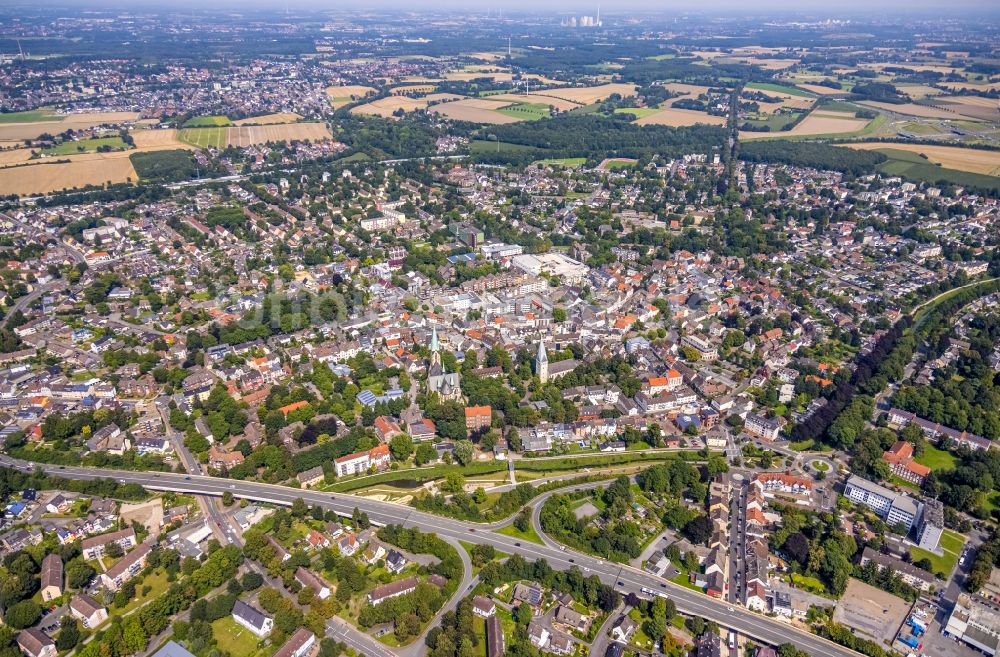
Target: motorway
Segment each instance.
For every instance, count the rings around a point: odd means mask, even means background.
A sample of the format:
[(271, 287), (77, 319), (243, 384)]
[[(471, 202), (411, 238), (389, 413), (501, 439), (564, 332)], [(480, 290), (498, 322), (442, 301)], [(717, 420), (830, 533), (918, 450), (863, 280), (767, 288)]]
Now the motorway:
[(348, 517), (356, 507), (367, 514), (372, 522), (383, 525), (397, 524), (436, 534), (445, 539), (492, 545), (498, 550), (509, 554), (518, 553), (530, 560), (545, 559), (554, 568), (564, 570), (576, 566), (587, 576), (594, 574), (623, 594), (634, 593), (643, 597), (642, 589), (656, 591), (673, 599), (679, 611), (715, 622), (761, 642), (774, 645), (790, 642), (814, 657), (857, 657), (858, 653), (790, 625), (726, 603), (632, 567), (605, 561), (573, 550), (528, 543), (490, 531), (489, 526), (447, 518), (386, 502), (344, 494), (333, 494), (261, 483), (231, 480), (199, 475), (143, 472), (26, 463), (3, 455), (0, 459), (0, 465), (27, 471), (40, 467), (49, 475), (84, 480), (111, 478), (121, 483), (134, 483), (151, 490), (181, 492), (187, 494), (221, 496), (226, 490), (239, 498), (289, 506), (299, 497), (309, 505), (317, 505)]

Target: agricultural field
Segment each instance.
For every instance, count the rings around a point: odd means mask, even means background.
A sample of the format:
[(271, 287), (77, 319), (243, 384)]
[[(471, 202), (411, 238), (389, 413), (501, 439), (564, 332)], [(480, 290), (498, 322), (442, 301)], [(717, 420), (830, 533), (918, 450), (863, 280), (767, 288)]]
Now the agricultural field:
[(179, 133), (179, 139), (183, 142), (198, 148), (224, 148), (227, 144), (228, 128), (222, 127), (205, 127), (201, 128), (184, 128)]
[[(431, 106), (430, 110), (450, 119), (488, 124), (500, 124), (511, 123), (529, 119), (528, 115), (523, 117), (500, 113), (500, 109), (512, 106), (508, 101), (496, 101), (478, 98), (463, 98), (463, 99)], [(538, 115), (530, 118), (539, 118)]]
[(1000, 110), (997, 99), (972, 96), (942, 96), (934, 99), (934, 105), (946, 110), (952, 110), (964, 116), (974, 120), (979, 119), (994, 122), (1000, 121)]
[(656, 112), (640, 118), (634, 122), (638, 125), (665, 125), (675, 127), (689, 126), (697, 124), (725, 125), (726, 121), (725, 117), (711, 115), (698, 111), (667, 107)]
[(302, 119), (303, 117), (298, 114), (285, 112), (287, 113), (282, 113), (270, 114), (242, 119), (234, 122), (233, 125), (239, 126), (250, 125), (271, 125), (276, 124), (291, 123)]
[(97, 152), (99, 148), (106, 147), (113, 150), (126, 150), (127, 146), (121, 137), (108, 137), (87, 139), (78, 141), (66, 141), (53, 147), (42, 150), (41, 154), (47, 156), (54, 156), (69, 155), (81, 153)]
[(6, 142), (22, 142), (26, 139), (34, 139), (45, 133), (55, 134), (70, 130), (82, 130), (105, 124), (116, 124), (136, 121), (140, 115), (135, 112), (86, 112), (77, 114), (63, 115), (53, 115), (61, 117), (61, 120), (46, 118), (41, 120), (26, 122), (0, 122), (0, 147)]
[(405, 96), (392, 96), (378, 99), (369, 103), (355, 107), (349, 110), (353, 113), (375, 115), (387, 118), (392, 117), (397, 111), (410, 112), (427, 108), (430, 102), (443, 102), (463, 99), (463, 97), (453, 94), (433, 94), (420, 98), (412, 98)]
[(795, 88), (801, 89), (820, 96), (836, 95), (848, 93), (843, 89), (837, 89), (823, 85), (806, 83), (798, 83)]
[(232, 121), (227, 116), (219, 115), (210, 115), (206, 116), (193, 117), (185, 122), (183, 127), (191, 128), (192, 127), (206, 127), (225, 126), (232, 125)]
[(535, 120), (548, 117), (550, 116), (549, 106), (547, 104), (533, 103), (515, 103), (505, 107), (499, 108), (496, 111), (507, 116), (524, 120)]
[(745, 88), (764, 92), (770, 95), (783, 96), (797, 96), (807, 98), (813, 98), (814, 94), (810, 92), (792, 87), (769, 83), (748, 83)]
[(924, 118), (937, 118), (952, 119), (959, 118), (958, 114), (954, 111), (950, 111), (936, 107), (909, 103), (896, 104), (876, 101), (866, 101), (859, 101), (859, 104), (871, 108), (893, 113)]
[(173, 127), (169, 129), (149, 129), (132, 131), (131, 135), (137, 150), (142, 151), (157, 150), (177, 148), (187, 148), (188, 146), (179, 140), (179, 131)]
[(5, 167), (23, 163), (28, 161), (35, 152), (33, 149), (23, 148), (18, 149), (0, 150), (0, 167)]
[(337, 109), (366, 96), (371, 95), (376, 93), (376, 89), (367, 86), (355, 85), (348, 85), (344, 86), (332, 86), (327, 88), (326, 91), (333, 109)]
[(865, 142), (848, 145), (852, 148), (867, 150), (876, 150), (889, 149), (898, 150), (925, 155), (928, 161), (946, 168), (993, 176), (1000, 176), (1000, 151), (973, 149), (953, 146), (879, 142)]
[(944, 92), (939, 89), (927, 85), (911, 84), (900, 84), (895, 86), (900, 92), (905, 94), (914, 100), (922, 100), (926, 98), (942, 95)]
[(521, 94), (503, 92), (505, 93), (492, 93), (485, 96), (493, 100), (502, 100), (514, 103), (540, 104), (548, 106), (550, 105), (559, 111), (565, 111), (575, 109), (581, 106), (578, 103), (537, 93)]
[(615, 94), (625, 97), (634, 95), (636, 88), (634, 84), (616, 83), (612, 83), (591, 87), (566, 87), (536, 91), (534, 94), (566, 100), (583, 106), (604, 100)]
[(388, 89), (389, 93), (396, 95), (424, 94), (424, 95), (432, 93), (437, 89), (437, 84), (406, 84), (404, 85), (396, 86)]
[(853, 113), (829, 111), (820, 109), (814, 111), (790, 130), (778, 133), (740, 131), (740, 139), (756, 139), (768, 137), (794, 137), (853, 133), (862, 130), (871, 122), (866, 119), (857, 119)]
[(0, 124), (16, 123), (53, 122), (61, 121), (65, 118), (64, 115), (58, 115), (50, 108), (39, 108), (41, 109), (18, 112), (8, 112), (0, 113)]
[(654, 107), (647, 107), (643, 108), (635, 107), (629, 107), (625, 108), (619, 108), (615, 109), (615, 113), (628, 114), (632, 114), (638, 119), (653, 115), (660, 111), (660, 108)]
[(188, 128), (180, 130), (179, 139), (186, 143), (199, 148), (223, 148), (227, 146), (245, 147), (264, 143), (281, 141), (306, 140), (316, 141), (333, 138), (325, 122), (280, 124), (253, 126), (241, 126), (198, 128)]
[(898, 148), (899, 144), (886, 144), (889, 148), (875, 149), (890, 159), (877, 167), (881, 173), (892, 176), (900, 176), (916, 182), (927, 182), (933, 184), (937, 184), (941, 182), (965, 186), (971, 186), (1000, 191), (1000, 177), (986, 175), (942, 167), (920, 156), (920, 154)]
[(111, 153), (96, 153), (79, 156), (68, 162), (51, 161), (37, 164), (28, 164), (0, 169), (0, 195), (10, 195), (27, 196), (49, 193), (92, 185), (102, 186), (108, 183), (122, 183), (137, 180), (137, 175), (128, 156), (128, 152), (115, 152)]

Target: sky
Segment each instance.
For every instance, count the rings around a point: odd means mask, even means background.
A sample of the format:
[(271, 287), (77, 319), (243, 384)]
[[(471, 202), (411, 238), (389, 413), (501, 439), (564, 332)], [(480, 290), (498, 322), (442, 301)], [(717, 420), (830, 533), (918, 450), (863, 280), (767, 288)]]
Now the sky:
[[(730, 14), (743, 16), (778, 13), (808, 13), (847, 18), (849, 13), (885, 14), (887, 18), (904, 18), (917, 15), (946, 13), (952, 16), (958, 11), (981, 14), (1000, 14), (1000, 2), (994, 0), (856, 0), (710, 0), (605, 0), (601, 10), (605, 16), (626, 12)], [(541, 12), (550, 11), (589, 14), (596, 12), (598, 2), (593, 0), (485, 0), (476, 3), (465, 0), (318, 0), (184, 0), (172, 0), (165, 5), (162, 0), (42, 0), (41, 4), (78, 7), (130, 7), (145, 9), (180, 7), (194, 7), (211, 9), (254, 8), (266, 9), (295, 8), (326, 10), (398, 9), (411, 11), (432, 10), (481, 11), (502, 9), (507, 12), (522, 11)]]

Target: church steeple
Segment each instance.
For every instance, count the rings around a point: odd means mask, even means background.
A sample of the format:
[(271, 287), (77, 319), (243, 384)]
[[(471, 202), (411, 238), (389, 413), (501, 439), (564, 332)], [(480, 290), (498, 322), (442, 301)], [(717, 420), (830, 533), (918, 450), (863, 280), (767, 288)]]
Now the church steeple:
[(548, 360), (543, 340), (540, 339), (538, 345), (538, 349), (535, 361), (535, 368), (536, 374), (542, 383), (546, 383), (548, 379)]
[(432, 336), (430, 346), (430, 358), (429, 375), (437, 375), (442, 373), (442, 367), (439, 342), (436, 327), (432, 330)]

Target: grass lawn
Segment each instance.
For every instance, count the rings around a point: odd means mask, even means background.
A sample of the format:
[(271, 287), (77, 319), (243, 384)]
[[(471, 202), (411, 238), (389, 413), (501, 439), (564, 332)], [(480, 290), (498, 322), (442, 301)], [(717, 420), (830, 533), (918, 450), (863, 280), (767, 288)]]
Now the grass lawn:
[(104, 138), (96, 138), (77, 141), (67, 141), (51, 148), (46, 149), (41, 152), (45, 155), (69, 155), (79, 153), (94, 152), (103, 147), (108, 147), (113, 150), (124, 150), (128, 147), (120, 137), (106, 137)]
[(820, 461), (816, 460), (817, 461), (812, 461), (810, 465), (816, 470), (820, 472), (825, 472), (829, 470), (829, 464), (824, 461)]
[(0, 113), (0, 124), (39, 122), (56, 122), (61, 121), (66, 117), (60, 116), (56, 116), (50, 108), (41, 108), (34, 110), (19, 112)]
[(207, 127), (232, 125), (232, 123), (228, 117), (223, 115), (207, 115), (205, 116), (194, 117), (184, 122), (184, 127)]
[(945, 578), (950, 575), (954, 568), (966, 540), (964, 536), (952, 530), (945, 529), (941, 537), (940, 544), (942, 555), (940, 556), (917, 547), (911, 547), (910, 552), (913, 563), (926, 557), (931, 563), (934, 574), (943, 574)]
[(890, 483), (897, 485), (915, 492), (919, 492), (920, 490), (919, 486), (896, 475), (892, 475), (890, 478)]
[(804, 114), (798, 111), (797, 113), (779, 114), (767, 114), (765, 119), (748, 120), (747, 123), (758, 128), (768, 127), (770, 132), (780, 132), (784, 127), (794, 123)]
[(803, 90), (791, 87), (768, 83), (751, 83), (746, 85), (746, 88), (768, 92), (783, 93), (791, 95), (812, 98), (816, 97), (816, 94)]
[(817, 594), (824, 594), (826, 590), (824, 585), (817, 579), (813, 577), (805, 576), (796, 573), (792, 573), (790, 577), (793, 583), (798, 587)]
[[(498, 148), (496, 140), (473, 140), (469, 145), (471, 154), (475, 154), (487, 152), (496, 152)], [(521, 152), (538, 150), (531, 146), (504, 142), (499, 142), (499, 150), (502, 152)]]
[(526, 120), (536, 120), (550, 116), (549, 106), (541, 103), (517, 103), (512, 105), (495, 110), (499, 113), (504, 115)]
[(808, 451), (812, 450), (815, 445), (815, 440), (811, 439), (807, 439), (805, 440), (788, 443), (790, 448), (796, 451)]
[(625, 108), (616, 108), (614, 113), (628, 114), (632, 114), (638, 119), (654, 114), (661, 110), (658, 108), (648, 108), (629, 107)]
[(524, 540), (538, 544), (545, 545), (533, 527), (529, 527), (528, 531), (524, 532), (520, 531), (512, 524), (496, 530), (497, 533), (518, 539)]
[[(120, 609), (109, 608), (109, 615), (123, 615), (162, 595), (168, 589), (167, 575), (163, 570), (158, 570), (145, 577), (141, 583), (137, 585), (137, 593), (135, 598), (130, 601), (128, 605)], [(144, 595), (142, 593), (146, 586), (151, 587), (148, 593)]]
[(235, 622), (230, 614), (211, 623), (213, 635), (220, 650), (236, 657), (249, 657), (258, 654), (259, 638), (249, 630)]
[(937, 472), (954, 470), (956, 459), (950, 452), (938, 448), (932, 445), (928, 444), (921, 455), (913, 459), (918, 463), (924, 465)]
[(227, 142), (228, 132), (226, 128), (222, 127), (206, 127), (202, 128), (186, 128), (180, 131), (179, 136), (180, 140), (191, 145), (201, 148), (211, 147), (220, 148), (224, 147)]

